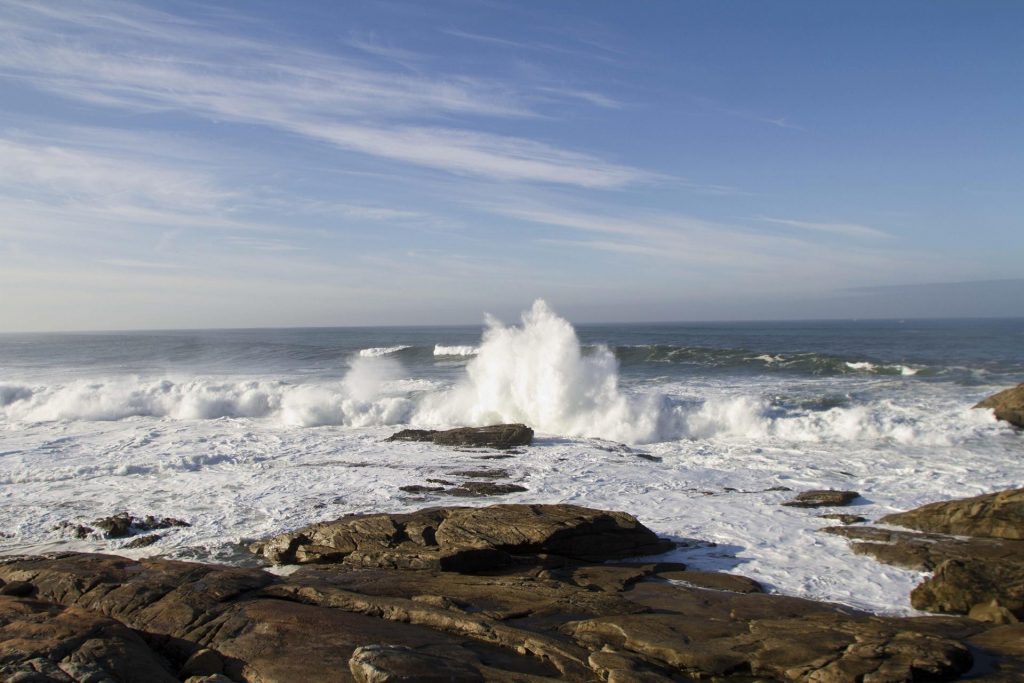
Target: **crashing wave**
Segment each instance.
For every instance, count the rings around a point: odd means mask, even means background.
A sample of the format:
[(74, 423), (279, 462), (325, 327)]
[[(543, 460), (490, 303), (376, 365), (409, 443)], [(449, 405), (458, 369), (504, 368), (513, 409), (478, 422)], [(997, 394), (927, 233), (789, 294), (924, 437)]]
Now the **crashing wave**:
[(433, 353), (434, 356), (473, 356), (479, 354), (479, 348), (471, 345), (455, 345), (451, 346), (439, 345), (435, 345)]
[(360, 350), (358, 355), (365, 358), (369, 358), (385, 356), (391, 354), (410, 348), (412, 348), (408, 345), (395, 345), (397, 346), (383, 347), (373, 347)]

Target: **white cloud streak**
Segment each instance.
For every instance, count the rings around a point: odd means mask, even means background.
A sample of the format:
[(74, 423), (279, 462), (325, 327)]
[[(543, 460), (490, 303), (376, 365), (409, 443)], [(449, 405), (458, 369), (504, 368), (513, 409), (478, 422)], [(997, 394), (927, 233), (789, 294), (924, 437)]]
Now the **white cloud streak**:
[(818, 222), (812, 222), (787, 219), (773, 218), (761, 216), (759, 220), (765, 222), (795, 228), (802, 230), (826, 233), (845, 237), (865, 239), (875, 239), (892, 237), (888, 233), (872, 227), (858, 224), (846, 223)]
[[(490, 81), (463, 76), (431, 77), (369, 67), (356, 61), (294, 47), (230, 36), (147, 8), (104, 2), (52, 5), (12, 1), (0, 14), (0, 76), (67, 99), (137, 112), (179, 110), (204, 119), (256, 124), (327, 143), (343, 150), (427, 168), (497, 180), (563, 184), (592, 188), (612, 188), (650, 181), (657, 176), (635, 168), (530, 139), (483, 132), (475, 126), (423, 125), (431, 120), (535, 117), (530, 96)], [(602, 96), (587, 94), (593, 104)], [(579, 92), (565, 95), (580, 100)]]

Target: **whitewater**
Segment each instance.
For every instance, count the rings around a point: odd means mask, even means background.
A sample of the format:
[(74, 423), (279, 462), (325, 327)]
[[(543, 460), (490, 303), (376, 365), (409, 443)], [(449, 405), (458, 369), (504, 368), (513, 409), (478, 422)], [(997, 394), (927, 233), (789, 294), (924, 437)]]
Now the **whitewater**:
[[(899, 321), (593, 326), (575, 327), (539, 300), (513, 325), (489, 317), (483, 327), (201, 331), (0, 336), (0, 554), (79, 550), (251, 564), (243, 545), (254, 539), (353, 512), (406, 511), (431, 505), (509, 502), (561, 502), (628, 511), (661, 534), (686, 543), (664, 559), (751, 576), (776, 592), (833, 601), (888, 614), (910, 614), (908, 595), (922, 575), (854, 555), (844, 540), (818, 531), (830, 523), (811, 511), (780, 506), (797, 491), (815, 488), (854, 489), (863, 496), (849, 511), (871, 519), (936, 500), (984, 493), (1024, 483), (1023, 435), (973, 405), (984, 396), (1024, 380), (1024, 321)], [(536, 443), (507, 458), (416, 443), (385, 443), (384, 438), (404, 426), (435, 428), (523, 421), (537, 431)], [(65, 523), (83, 523), (119, 511), (186, 518), (193, 526), (167, 532), (155, 545), (139, 550), (120, 549), (118, 541), (74, 537)], [(403, 493), (398, 488), (469, 469), (505, 470), (500, 479), (527, 487), (523, 493), (469, 500)]]

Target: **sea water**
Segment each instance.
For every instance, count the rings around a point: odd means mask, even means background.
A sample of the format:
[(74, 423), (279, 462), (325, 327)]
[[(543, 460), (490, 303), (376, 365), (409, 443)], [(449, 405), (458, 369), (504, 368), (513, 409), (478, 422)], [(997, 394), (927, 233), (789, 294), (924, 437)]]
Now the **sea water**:
[[(246, 541), (354, 512), (405, 511), (431, 505), (509, 502), (561, 502), (628, 511), (659, 533), (684, 543), (664, 559), (751, 576), (773, 591), (842, 603), (883, 613), (909, 613), (908, 593), (923, 575), (852, 554), (845, 540), (822, 532), (821, 511), (780, 506), (798, 491), (815, 488), (854, 489), (863, 495), (848, 511), (871, 519), (936, 500), (974, 495), (1024, 484), (1024, 435), (973, 405), (984, 396), (1024, 381), (1024, 319), (680, 324), (572, 325), (538, 301), (516, 322), (487, 319), (483, 327), (334, 328), (0, 335), (0, 554), (78, 550), (247, 563)], [(404, 426), (436, 428), (522, 421), (537, 431), (534, 445), (503, 459), (420, 443), (387, 443), (385, 437)], [(156, 544), (141, 550), (120, 550), (121, 541), (76, 537), (63, 522), (83, 523), (119, 511), (186, 518), (193, 526), (166, 532)], [(501, 469), (527, 492), (471, 500), (402, 493), (398, 487), (471, 469)]]

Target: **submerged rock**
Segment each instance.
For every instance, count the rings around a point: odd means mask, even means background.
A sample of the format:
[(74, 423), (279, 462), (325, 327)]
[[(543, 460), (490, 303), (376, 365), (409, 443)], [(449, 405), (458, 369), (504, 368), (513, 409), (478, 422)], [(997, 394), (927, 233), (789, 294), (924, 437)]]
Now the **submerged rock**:
[[(127, 512), (122, 512), (111, 516), (95, 520), (92, 525), (102, 531), (104, 536), (110, 539), (123, 538), (135, 533), (177, 527), (187, 527), (192, 526), (187, 522), (174, 518), (165, 518), (148, 515), (143, 518), (134, 517)], [(86, 527), (78, 527), (78, 529), (87, 529), (87, 534), (93, 530)]]
[(390, 441), (424, 441), (446, 446), (508, 449), (531, 444), (534, 433), (532, 429), (522, 424), (500, 424), (481, 427), (465, 427), (441, 431), (435, 430), (405, 429), (386, 439)]
[(445, 494), (460, 497), (481, 497), (501, 495), (506, 495), (510, 493), (523, 492), (529, 490), (521, 485), (490, 482), (470, 481), (444, 491)]
[(1016, 387), (1004, 390), (987, 398), (976, 404), (973, 408), (988, 408), (993, 409), (996, 418), (1010, 423), (1018, 427), (1024, 428), (1024, 382)]
[(852, 491), (830, 490), (811, 490), (800, 493), (794, 499), (781, 503), (785, 506), (807, 508), (837, 506), (847, 506), (860, 496), (859, 492)]

